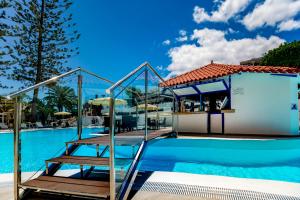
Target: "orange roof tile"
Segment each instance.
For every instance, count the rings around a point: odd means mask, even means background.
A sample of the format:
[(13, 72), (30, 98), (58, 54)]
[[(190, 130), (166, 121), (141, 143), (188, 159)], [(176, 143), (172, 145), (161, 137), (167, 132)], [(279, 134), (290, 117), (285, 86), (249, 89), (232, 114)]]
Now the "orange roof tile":
[(196, 69), (178, 76), (169, 79), (162, 84), (162, 85), (166, 86), (170, 86), (187, 83), (197, 81), (216, 78), (236, 73), (244, 72), (267, 73), (300, 73), (300, 69), (298, 68), (291, 67), (267, 66), (253, 66), (237, 65), (233, 65), (219, 64), (213, 63)]

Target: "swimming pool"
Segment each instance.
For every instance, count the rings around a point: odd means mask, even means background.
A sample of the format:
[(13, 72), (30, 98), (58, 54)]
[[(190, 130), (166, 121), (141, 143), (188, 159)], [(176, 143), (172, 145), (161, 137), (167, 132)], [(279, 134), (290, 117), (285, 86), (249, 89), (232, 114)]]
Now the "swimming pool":
[[(77, 128), (65, 128), (63, 129), (43, 129), (39, 130), (25, 131), (21, 133), (21, 141), (22, 139), (21, 148), (21, 168), (22, 172), (29, 172), (41, 170), (45, 170), (45, 163), (44, 161), (53, 157), (61, 155), (65, 150), (65, 142), (69, 141), (76, 140), (77, 136)], [(0, 133), (0, 174), (13, 172), (13, 133)], [(76, 151), (74, 155), (94, 156), (96, 155), (96, 151), (94, 146), (86, 146), (84, 145)], [(119, 147), (115, 149), (116, 157), (132, 157), (132, 147)], [(99, 132), (104, 130), (101, 128), (83, 128), (82, 138), (91, 137), (95, 137), (94, 133)], [(78, 169), (78, 166), (74, 165), (64, 165), (62, 169)], [(108, 150), (104, 155), (104, 157), (109, 157), (109, 151)], [(103, 146), (98, 150), (102, 150), (105, 148)]]
[(237, 140), (215, 139), (164, 139), (151, 141), (147, 147), (140, 163), (139, 169), (145, 171), (167, 171), (193, 173), (198, 174), (215, 175), (235, 177), (246, 178), (264, 179), (294, 182), (300, 183), (300, 139), (264, 140)]
[[(238, 140), (216, 139), (179, 139), (172, 138), (168, 139), (157, 139), (149, 142), (143, 154), (139, 167), (140, 170), (149, 171), (167, 171), (214, 175), (248, 178), (265, 179), (276, 180), (300, 183), (300, 139), (262, 140)], [(44, 130), (26, 131), (21, 134), (22, 142), (22, 153), (21, 166), (23, 172), (42, 170), (45, 168), (44, 160), (60, 155), (65, 149), (64, 142), (76, 139), (76, 128), (68, 128), (66, 129)], [(13, 173), (13, 134), (9, 133), (0, 133), (0, 173)], [(132, 147), (116, 147), (115, 152), (117, 157), (127, 158), (132, 156)], [(95, 156), (96, 152), (94, 146), (82, 146), (74, 155), (85, 155)], [(91, 133), (102, 131), (102, 128), (83, 128), (83, 137), (92, 137)], [(78, 169), (78, 166), (64, 165), (63, 169)], [(105, 158), (109, 156), (108, 150), (105, 155)]]

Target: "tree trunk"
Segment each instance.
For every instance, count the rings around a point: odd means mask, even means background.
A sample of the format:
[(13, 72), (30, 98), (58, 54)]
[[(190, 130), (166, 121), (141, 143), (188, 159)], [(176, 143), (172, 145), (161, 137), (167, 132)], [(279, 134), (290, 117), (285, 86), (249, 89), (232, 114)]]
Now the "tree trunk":
[[(43, 77), (42, 60), (43, 42), (43, 28), (44, 20), (45, 4), (45, 0), (42, 0), (41, 8), (41, 12), (38, 29), (39, 29), (38, 34), (38, 57), (36, 65), (36, 71), (35, 84), (41, 83), (40, 82), (43, 80), (42, 75)], [(34, 91), (32, 105), (31, 113), (32, 115), (32, 121), (35, 122), (36, 122), (37, 107), (37, 102), (38, 98), (39, 88), (36, 88)]]

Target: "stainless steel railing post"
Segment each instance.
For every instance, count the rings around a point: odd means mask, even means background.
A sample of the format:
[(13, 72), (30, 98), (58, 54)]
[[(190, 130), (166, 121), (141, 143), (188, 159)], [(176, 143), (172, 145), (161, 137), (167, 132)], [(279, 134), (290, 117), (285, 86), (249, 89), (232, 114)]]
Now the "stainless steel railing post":
[(171, 115), (172, 113), (172, 129), (173, 133), (175, 131), (175, 127), (174, 120), (175, 122), (174, 117), (174, 113), (176, 112), (175, 105), (175, 100), (173, 96), (172, 103), (172, 108), (171, 113), (172, 111)]
[(78, 112), (77, 127), (77, 131), (78, 139), (81, 139), (82, 131), (82, 75), (78, 75)]
[(110, 155), (109, 159), (110, 167), (110, 200), (115, 200), (116, 195), (115, 186), (115, 143), (114, 138), (115, 128), (114, 117), (115, 119), (114, 97), (114, 93), (115, 92), (111, 91), (110, 96), (110, 106), (109, 110), (110, 122), (110, 128), (109, 132), (110, 138)]
[(20, 130), (21, 120), (22, 108), (22, 104), (20, 100), (20, 97), (16, 97), (15, 100), (14, 120), (14, 198), (15, 200), (19, 200), (20, 198), (19, 190), (19, 186), (21, 183), (21, 166), (20, 162), (21, 158), (21, 147)]
[(159, 85), (158, 83), (157, 90), (157, 99), (155, 104), (156, 106), (156, 129), (160, 130), (158, 129), (162, 128), (160, 126), (160, 122), (159, 109), (159, 105), (158, 107), (160, 100), (160, 92)]
[(148, 137), (148, 70), (149, 69), (145, 68), (145, 141), (147, 141)]

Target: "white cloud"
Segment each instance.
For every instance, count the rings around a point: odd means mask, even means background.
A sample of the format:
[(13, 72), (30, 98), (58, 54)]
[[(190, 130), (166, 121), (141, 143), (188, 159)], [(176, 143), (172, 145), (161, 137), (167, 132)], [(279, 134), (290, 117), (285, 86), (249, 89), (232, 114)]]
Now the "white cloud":
[(193, 18), (196, 23), (200, 23), (204, 21), (206, 21), (211, 17), (206, 13), (205, 9), (198, 6), (196, 6), (194, 7)]
[(166, 46), (170, 45), (171, 43), (171, 41), (167, 39), (168, 40), (163, 41), (162, 44)]
[(180, 30), (179, 33), (179, 37), (176, 38), (177, 41), (182, 42), (187, 41), (188, 40), (187, 33), (185, 30)]
[(179, 35), (182, 36), (186, 36), (187, 32), (185, 30), (181, 29), (179, 32)]
[[(227, 21), (232, 17), (244, 10), (247, 6), (251, 0), (224, 0), (218, 7), (218, 9), (209, 14), (205, 11), (205, 9), (195, 5), (194, 9), (193, 18), (196, 23), (200, 23), (204, 21), (222, 22), (226, 22)], [(218, 4), (218, 1), (213, 2)]]
[(178, 40), (176, 41), (183, 42), (188, 40), (188, 37), (186, 36), (182, 36), (175, 39)]
[(245, 25), (248, 30), (253, 30), (259, 27), (266, 26), (274, 26), (281, 22), (291, 19), (299, 13), (300, 9), (300, 1), (298, 0), (266, 0), (261, 4), (257, 4), (252, 12), (248, 14), (243, 18), (242, 23)]
[(207, 46), (214, 45), (214, 44), (219, 42), (225, 40), (225, 32), (218, 30), (205, 28), (203, 29), (197, 30), (197, 29), (193, 31), (193, 33), (191, 37), (192, 40), (197, 40), (197, 43), (203, 46)]
[(278, 31), (289, 31), (293, 30), (298, 29), (300, 28), (300, 20), (297, 21), (293, 20), (289, 20), (281, 22), (278, 26)]
[(225, 37), (225, 32), (218, 30), (204, 28), (206, 29), (194, 30), (191, 39), (196, 40), (196, 44), (184, 44), (178, 47), (173, 48), (169, 50), (168, 54), (171, 59), (171, 63), (167, 69), (171, 72), (168, 77), (180, 74), (198, 67), (208, 64), (212, 59), (216, 62), (228, 64), (239, 64), (240, 61), (248, 59), (255, 57), (259, 57), (269, 50), (279, 46), (284, 40), (276, 36), (271, 36), (268, 38), (258, 36), (255, 38), (248, 38), (228, 40)]

